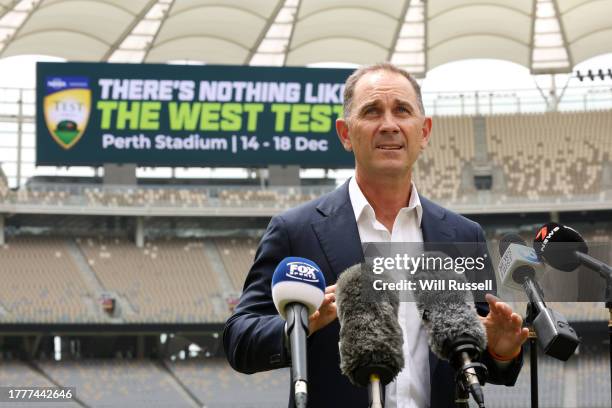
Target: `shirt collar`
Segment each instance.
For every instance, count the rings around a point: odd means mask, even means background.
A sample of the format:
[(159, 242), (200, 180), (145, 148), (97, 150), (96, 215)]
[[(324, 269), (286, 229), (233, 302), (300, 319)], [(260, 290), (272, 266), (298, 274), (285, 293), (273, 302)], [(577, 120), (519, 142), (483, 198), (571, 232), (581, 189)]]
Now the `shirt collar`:
[[(367, 200), (357, 183), (355, 177), (352, 177), (349, 183), (349, 196), (353, 209), (356, 221), (358, 221), (364, 212), (374, 215), (374, 211), (373, 208)], [(415, 184), (411, 181), (411, 190), (410, 199), (408, 205), (400, 210), (400, 214), (405, 211), (415, 209), (416, 211), (418, 225), (421, 226), (422, 212), (423, 212), (421, 203)]]

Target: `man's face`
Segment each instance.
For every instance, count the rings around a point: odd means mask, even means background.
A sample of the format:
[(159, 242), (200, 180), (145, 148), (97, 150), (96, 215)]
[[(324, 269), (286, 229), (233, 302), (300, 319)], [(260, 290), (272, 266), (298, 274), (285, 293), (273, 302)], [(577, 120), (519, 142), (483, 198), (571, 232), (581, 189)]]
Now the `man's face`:
[(355, 88), (350, 116), (346, 119), (339, 119), (336, 125), (338, 134), (345, 149), (354, 152), (356, 163), (356, 173), (358, 177), (387, 176), (400, 177), (410, 175), (412, 167), (421, 152), (427, 144), (431, 130), (431, 119), (424, 117), (419, 108), (416, 93), (409, 81), (400, 74), (384, 70), (379, 70), (366, 74), (360, 78)]

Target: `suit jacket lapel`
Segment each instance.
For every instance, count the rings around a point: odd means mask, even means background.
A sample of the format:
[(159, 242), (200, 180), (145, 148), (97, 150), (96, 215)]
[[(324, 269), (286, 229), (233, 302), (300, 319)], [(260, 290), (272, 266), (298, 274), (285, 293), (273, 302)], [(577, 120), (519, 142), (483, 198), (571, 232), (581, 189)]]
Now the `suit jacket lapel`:
[(348, 181), (331, 193), (318, 205), (317, 210), (326, 217), (312, 224), (313, 229), (318, 239), (335, 278), (346, 269), (364, 260), (361, 242), (352, 206), (349, 198)]
[(420, 196), (421, 203), (423, 210), (421, 225), (424, 242), (432, 242), (436, 243), (443, 242), (452, 242), (456, 236), (456, 231), (455, 227), (450, 225), (446, 219), (446, 211), (442, 208), (424, 197)]

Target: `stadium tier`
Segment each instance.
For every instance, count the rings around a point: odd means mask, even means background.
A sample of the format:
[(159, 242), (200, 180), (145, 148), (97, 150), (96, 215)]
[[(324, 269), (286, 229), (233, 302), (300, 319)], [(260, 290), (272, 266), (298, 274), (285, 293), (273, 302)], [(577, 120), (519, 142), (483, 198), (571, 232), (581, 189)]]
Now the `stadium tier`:
[(2, 267), (2, 279), (3, 283), (0, 287), (0, 321), (27, 322), (33, 321), (62, 323), (81, 321), (97, 321), (92, 293), (85, 284), (78, 267), (74, 261), (64, 240), (56, 238), (18, 237), (5, 244), (0, 250), (0, 263)]
[(39, 368), (58, 384), (74, 387), (78, 390), (78, 398), (85, 402), (87, 406), (114, 407), (195, 407), (185, 392), (159, 363), (143, 360), (91, 360), (71, 361), (67, 360), (59, 362), (49, 361), (41, 361), (37, 363)]
[[(284, 369), (248, 375), (237, 373), (222, 359), (211, 358), (207, 359), (196, 359), (150, 360), (86, 359), (57, 361), (39, 360), (32, 363), (10, 360), (0, 360), (0, 385), (77, 387), (78, 397), (87, 407), (185, 407), (204, 406), (210, 408), (273, 408), (286, 406), (290, 371)], [(538, 362), (539, 396), (540, 406), (544, 408), (609, 408), (610, 382), (607, 353), (601, 346), (587, 346), (565, 363), (540, 354)], [(525, 361), (516, 385), (512, 387), (487, 384), (484, 389), (487, 406), (499, 408), (526, 408), (531, 406), (530, 393), (530, 362), (526, 351)], [(62, 406), (79, 406), (66, 404)]]
[(541, 196), (571, 197), (577, 195), (598, 193), (602, 190), (603, 166), (612, 160), (612, 138), (610, 134), (612, 127), (612, 114), (607, 112), (526, 114), (518, 117), (512, 115), (486, 117), (487, 141), (492, 162), (503, 169), (503, 173), (508, 195), (523, 196), (536, 200)]
[[(99, 322), (189, 322), (193, 323), (222, 322), (228, 317), (229, 313), (219, 276), (227, 273), (223, 270), (211, 269), (204, 248), (207, 244), (215, 251), (214, 241), (200, 242), (177, 240), (148, 242), (144, 248), (137, 248), (133, 243), (119, 239), (103, 239), (85, 238), (74, 241), (69, 239), (38, 237), (20, 238), (10, 239), (0, 250), (0, 261), (4, 283), (0, 288), (0, 322), (52, 322), (56, 323)], [(103, 313), (101, 299), (104, 295), (115, 300), (117, 311), (108, 316)], [(234, 293), (234, 286), (228, 286), (228, 294)], [(236, 275), (240, 272), (232, 270), (228, 275)]]
[[(6, 284), (0, 285), (0, 322), (73, 323), (222, 323), (229, 315), (242, 289), (246, 275), (254, 258), (258, 240), (250, 237), (214, 237), (198, 239), (167, 238), (147, 241), (141, 249), (125, 238), (97, 237), (62, 238), (58, 237), (19, 236), (8, 238), (6, 244), (0, 248), (1, 277)], [(562, 294), (556, 298), (548, 298), (552, 306), (572, 321), (600, 321), (606, 319), (607, 313), (601, 302), (552, 302), (556, 300), (574, 299)], [(571, 275), (548, 270), (543, 283), (546, 289), (546, 280), (573, 279)], [(489, 241), (493, 264), (500, 262), (497, 249), (499, 236)], [(605, 239), (605, 233), (598, 228), (584, 230), (587, 237)], [(610, 244), (606, 241), (601, 244), (610, 258)], [(514, 304), (517, 310), (524, 312), (526, 306), (521, 302)], [(107, 310), (105, 300), (113, 299), (113, 310)]]
[[(164, 407), (252, 408), (281, 408), (285, 406), (288, 392), (289, 376), (288, 369), (249, 375), (237, 373), (222, 359), (199, 359), (185, 360), (145, 360), (91, 359), (55, 361), (42, 359), (31, 363), (11, 360), (0, 360), (0, 385), (23, 387), (75, 387), (80, 404), (74, 402), (62, 403), (63, 407), (85, 406), (94, 408), (111, 407), (129, 408)], [(39, 406), (61, 406), (37, 402), (38, 405), (19, 405), (24, 407)], [(11, 405), (0, 402), (0, 407)]]
[(206, 192), (195, 189), (167, 189), (162, 188), (142, 189), (125, 189), (114, 192), (105, 191), (95, 187), (93, 188), (85, 188), (83, 192), (89, 205), (122, 206), (144, 206), (156, 203), (164, 203), (170, 206), (174, 206), (178, 207), (185, 206), (201, 206), (205, 205), (207, 198)]
[(224, 272), (212, 270), (205, 252), (203, 243), (180, 240), (173, 240), (148, 242), (144, 248), (138, 248), (132, 243), (116, 239), (82, 239), (79, 245), (88, 261), (88, 265), (98, 278), (104, 289), (116, 294), (120, 305), (123, 309), (122, 317), (125, 321), (148, 322), (187, 322), (196, 323), (217, 321), (222, 321), (228, 316), (228, 310), (223, 301), (219, 275)]

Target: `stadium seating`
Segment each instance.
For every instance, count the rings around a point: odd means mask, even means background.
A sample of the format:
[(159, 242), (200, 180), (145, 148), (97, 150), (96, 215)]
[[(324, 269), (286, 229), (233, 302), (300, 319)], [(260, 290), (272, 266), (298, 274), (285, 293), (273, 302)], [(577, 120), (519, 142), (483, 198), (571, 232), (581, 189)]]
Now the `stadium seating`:
[(226, 270), (236, 291), (241, 292), (243, 287), (246, 275), (252, 265), (257, 244), (254, 239), (248, 238), (216, 238), (215, 243), (220, 254)]
[(608, 130), (612, 128), (612, 116), (609, 111), (596, 112), (552, 113), (495, 116), (486, 117), (487, 143), (492, 162), (503, 169), (508, 194), (536, 200), (542, 196), (570, 197), (581, 194), (594, 194), (601, 191), (601, 187), (603, 163), (608, 162), (612, 159), (612, 140)]
[[(0, 360), (0, 386), (5, 387), (11, 386), (22, 389), (29, 387), (53, 387), (57, 386), (30, 365), (24, 362), (12, 360)], [(59, 403), (46, 404), (42, 402), (0, 402), (0, 407), (16, 407), (33, 408), (47, 406), (60, 406), (70, 408), (82, 406), (73, 401), (69, 402), (64, 401)]]
[(599, 408), (610, 407), (610, 376), (609, 359), (606, 351), (585, 347), (578, 359), (578, 371), (577, 375), (579, 394), (578, 403), (578, 407), (583, 408)]
[[(212, 408), (272, 408), (285, 406), (289, 387), (289, 370), (283, 369), (247, 375), (235, 372), (223, 358), (199, 358), (183, 360), (173, 358), (159, 363), (151, 360), (93, 359), (53, 361), (40, 360), (34, 362), (34, 368), (25, 363), (8, 360), (0, 361), (0, 385), (41, 386), (54, 386), (45, 376), (58, 385), (76, 387), (78, 397), (90, 407), (101, 407), (190, 406), (190, 399)], [(573, 407), (588, 408), (608, 408), (610, 399), (610, 382), (607, 350), (601, 347), (584, 346), (577, 355), (572, 356), (569, 362), (561, 362), (538, 352), (539, 405), (543, 408)], [(530, 361), (527, 349), (524, 355), (524, 365), (514, 387), (486, 384), (484, 389), (486, 406), (501, 408), (530, 408)], [(567, 383), (574, 381), (576, 403), (569, 403)]]
[(289, 369), (283, 369), (264, 372), (251, 375), (240, 374), (232, 369), (225, 360), (217, 359), (195, 359), (193, 360), (177, 360), (166, 363), (179, 379), (183, 383), (197, 395), (198, 399), (204, 403), (206, 407), (217, 408), (286, 408), (289, 389)]
[(39, 367), (58, 384), (76, 387), (78, 397), (91, 407), (194, 407), (185, 394), (163, 367), (153, 361), (143, 360), (121, 360), (117, 359), (105, 360), (88, 359), (75, 361), (42, 361), (38, 363)]
[(50, 387), (54, 384), (26, 363), (18, 360), (0, 360), (0, 386), (7, 386), (38, 387)]
[(473, 121), (471, 117), (450, 117), (436, 117), (429, 145), (422, 156), (417, 162), (414, 169), (414, 180), (420, 192), (433, 199), (444, 200), (455, 200), (462, 195), (461, 182), (461, 176), (464, 165), (474, 159), (474, 138)]
[(1, 275), (3, 283), (0, 287), (0, 304), (7, 314), (0, 314), (0, 321), (23, 322), (62, 322), (97, 321), (96, 312), (87, 306), (86, 299), (93, 297), (82, 278), (76, 265), (67, 250), (65, 240), (58, 238), (34, 237), (16, 237), (8, 240), (0, 250)]
[[(491, 384), (487, 384), (484, 389), (485, 395), (485, 402), (487, 406), (499, 408), (526, 408), (531, 406), (530, 381), (530, 362), (528, 352), (524, 352), (524, 364), (516, 383), (513, 387), (509, 387)], [(543, 408), (556, 408), (563, 407), (564, 401), (563, 387), (564, 385), (564, 363), (544, 355), (539, 351), (538, 363), (539, 397), (539, 406)]]
[(93, 187), (89, 187), (82, 190), (89, 205), (106, 206), (112, 207), (157, 206), (188, 207), (200, 207), (206, 204), (207, 200), (207, 193), (201, 189), (173, 188), (145, 188), (141, 187), (127, 188), (117, 188), (107, 187), (103, 188)]
[(125, 321), (144, 322), (187, 322), (198, 323), (216, 321), (224, 321), (228, 316), (229, 311), (223, 306), (222, 295), (217, 275), (212, 270), (204, 253), (202, 242), (183, 240), (163, 240), (148, 242), (144, 248), (138, 248), (132, 243), (125, 240), (104, 238), (96, 239), (91, 238), (81, 241), (80, 246), (88, 260), (89, 264), (106, 290), (112, 291), (120, 295), (130, 306), (122, 315)]
[[(248, 237), (220, 237), (198, 240), (176, 239), (160, 239), (146, 243), (144, 248), (137, 248), (133, 242), (123, 238), (76, 238), (75, 242), (83, 255), (84, 262), (80, 264), (73, 259), (65, 239), (49, 237), (12, 237), (0, 251), (0, 261), (3, 266), (1, 275), (7, 283), (0, 287), (0, 321), (11, 322), (89, 322), (106, 321), (98, 301), (100, 293), (86, 284), (86, 273), (93, 274), (99, 282), (102, 290), (117, 296), (118, 320), (128, 322), (223, 322), (229, 315), (231, 306), (227, 302), (238, 297), (255, 255), (258, 240)], [(572, 321), (601, 321), (607, 319), (607, 312), (601, 302), (557, 302), (565, 297), (546, 297), (549, 305)], [(219, 264), (213, 264), (204, 248), (205, 244), (215, 249), (219, 256)], [(604, 231), (585, 229), (588, 237), (601, 236), (600, 245), (609, 245), (604, 239)], [(499, 263), (496, 238), (490, 240), (493, 265)], [(505, 301), (524, 299), (520, 292), (507, 295), (502, 292)], [(525, 304), (512, 302), (513, 307), (522, 314), (525, 310)], [(548, 271), (547, 276), (554, 281), (557, 277), (556, 272)], [(545, 291), (549, 287), (544, 281)]]
[(265, 190), (249, 189), (223, 189), (218, 192), (218, 199), (222, 205), (235, 206), (243, 206), (247, 205), (262, 208), (268, 207), (282, 209), (297, 205), (303, 202), (312, 200), (320, 195), (319, 193), (314, 191), (302, 192), (299, 187), (289, 187), (285, 189), (269, 189)]

